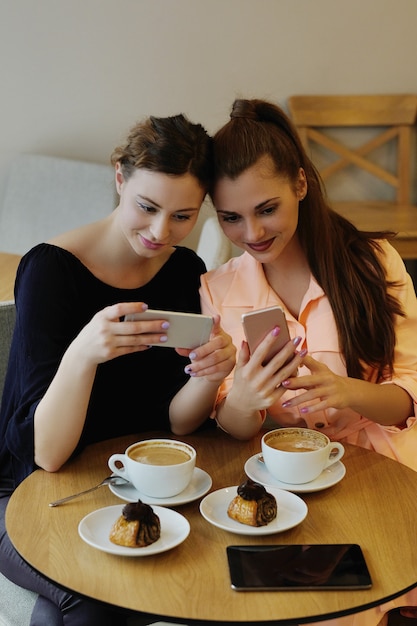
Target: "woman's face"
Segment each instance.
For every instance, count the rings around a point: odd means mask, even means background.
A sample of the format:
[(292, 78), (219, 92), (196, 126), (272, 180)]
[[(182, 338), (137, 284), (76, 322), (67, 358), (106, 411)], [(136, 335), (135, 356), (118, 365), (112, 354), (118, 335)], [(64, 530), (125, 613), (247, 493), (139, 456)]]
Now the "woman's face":
[(118, 210), (121, 228), (126, 238), (137, 254), (150, 257), (155, 256), (180, 242), (189, 234), (197, 220), (200, 208), (204, 198), (205, 192), (195, 177), (188, 173), (180, 176), (170, 175), (138, 168), (128, 180), (124, 179), (119, 165), (116, 165), (116, 185), (120, 198)]
[(213, 199), (220, 224), (226, 236), (237, 246), (245, 250), (262, 263), (271, 263), (278, 258), (287, 247), (294, 241), (298, 223), (299, 201), (306, 196), (307, 186), (304, 171), (300, 168), (299, 179), (295, 189), (286, 178), (279, 176), (275, 171), (270, 157), (264, 157), (233, 180), (224, 177), (216, 183)]

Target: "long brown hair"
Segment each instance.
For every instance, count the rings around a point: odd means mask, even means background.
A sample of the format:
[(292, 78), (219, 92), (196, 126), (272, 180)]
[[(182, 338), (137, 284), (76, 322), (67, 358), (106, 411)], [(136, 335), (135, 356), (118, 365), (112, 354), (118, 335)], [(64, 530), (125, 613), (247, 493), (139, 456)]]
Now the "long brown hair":
[(328, 297), (336, 322), (341, 350), (349, 377), (364, 378), (364, 363), (377, 369), (380, 377), (393, 372), (395, 337), (395, 315), (404, 315), (397, 299), (389, 293), (389, 288), (397, 286), (387, 281), (385, 269), (378, 256), (381, 239), (392, 239), (394, 232), (361, 232), (351, 223), (330, 208), (319, 173), (307, 155), (296, 130), (291, 121), (281, 108), (267, 101), (238, 99), (234, 102), (230, 121), (214, 135), (214, 181), (224, 177), (234, 179), (264, 156), (269, 155), (273, 161), (278, 175), (286, 177), (295, 190), (301, 167), (305, 172), (308, 188), (307, 196), (300, 202), (297, 232), (313, 275)]

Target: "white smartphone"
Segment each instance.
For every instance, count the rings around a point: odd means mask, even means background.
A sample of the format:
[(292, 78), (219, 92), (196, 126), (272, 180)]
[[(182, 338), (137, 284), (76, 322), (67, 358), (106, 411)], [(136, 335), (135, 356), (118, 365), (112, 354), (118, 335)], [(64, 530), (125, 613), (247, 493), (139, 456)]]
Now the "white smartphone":
[(290, 341), (290, 336), (284, 311), (281, 306), (276, 306), (257, 310), (242, 315), (242, 322), (246, 339), (248, 343), (250, 352), (252, 354), (261, 341), (271, 332), (276, 325), (281, 329), (262, 364), (265, 365)]
[(155, 320), (164, 320), (168, 321), (170, 325), (167, 330), (162, 330), (168, 337), (167, 342), (161, 343), (149, 344), (155, 346), (193, 349), (205, 343), (209, 340), (213, 324), (213, 319), (209, 316), (199, 314), (149, 309), (141, 313), (131, 314), (125, 316), (124, 321)]

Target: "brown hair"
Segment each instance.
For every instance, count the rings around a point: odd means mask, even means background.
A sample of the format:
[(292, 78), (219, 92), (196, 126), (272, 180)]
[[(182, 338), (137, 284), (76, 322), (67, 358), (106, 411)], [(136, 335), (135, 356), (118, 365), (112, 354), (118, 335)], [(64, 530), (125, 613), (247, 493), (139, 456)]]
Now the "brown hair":
[(336, 321), (341, 349), (349, 377), (363, 378), (363, 363), (377, 368), (379, 377), (393, 372), (395, 340), (394, 315), (404, 315), (397, 299), (389, 293), (389, 288), (397, 285), (387, 282), (385, 270), (377, 254), (382, 249), (378, 240), (393, 238), (394, 232), (361, 232), (352, 224), (329, 207), (320, 175), (306, 153), (296, 130), (288, 116), (278, 106), (263, 100), (238, 100), (234, 101), (230, 121), (214, 135), (214, 181), (224, 177), (234, 179), (264, 156), (269, 155), (273, 161), (278, 175), (286, 177), (295, 190), (301, 167), (305, 172), (308, 188), (307, 196), (300, 202), (297, 232), (313, 275), (328, 297)]
[(123, 176), (127, 180), (133, 173), (138, 168), (175, 175), (181, 175), (189, 173), (197, 179), (203, 189), (207, 190), (210, 184), (212, 176), (212, 140), (202, 125), (191, 123), (182, 113), (171, 117), (159, 118), (152, 116), (136, 124), (130, 131), (124, 144), (116, 148), (111, 155), (111, 164), (120, 163)]

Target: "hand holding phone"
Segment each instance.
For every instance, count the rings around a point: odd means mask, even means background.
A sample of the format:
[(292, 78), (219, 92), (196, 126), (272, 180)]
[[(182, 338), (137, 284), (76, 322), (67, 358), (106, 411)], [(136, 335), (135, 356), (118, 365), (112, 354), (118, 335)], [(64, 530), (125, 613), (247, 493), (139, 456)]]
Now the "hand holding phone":
[(126, 315), (123, 321), (135, 321), (158, 320), (169, 322), (169, 328), (163, 331), (167, 336), (168, 340), (163, 343), (149, 344), (153, 346), (193, 349), (205, 343), (209, 340), (213, 324), (213, 319), (209, 316), (198, 314), (149, 309), (143, 312)]
[[(261, 365), (266, 365), (290, 340), (290, 336), (285, 316), (284, 310), (280, 306), (276, 306), (258, 310), (242, 315), (242, 322), (251, 355), (263, 339), (272, 331), (274, 327), (278, 326), (280, 331)], [(291, 356), (286, 362), (287, 362), (293, 357)]]

